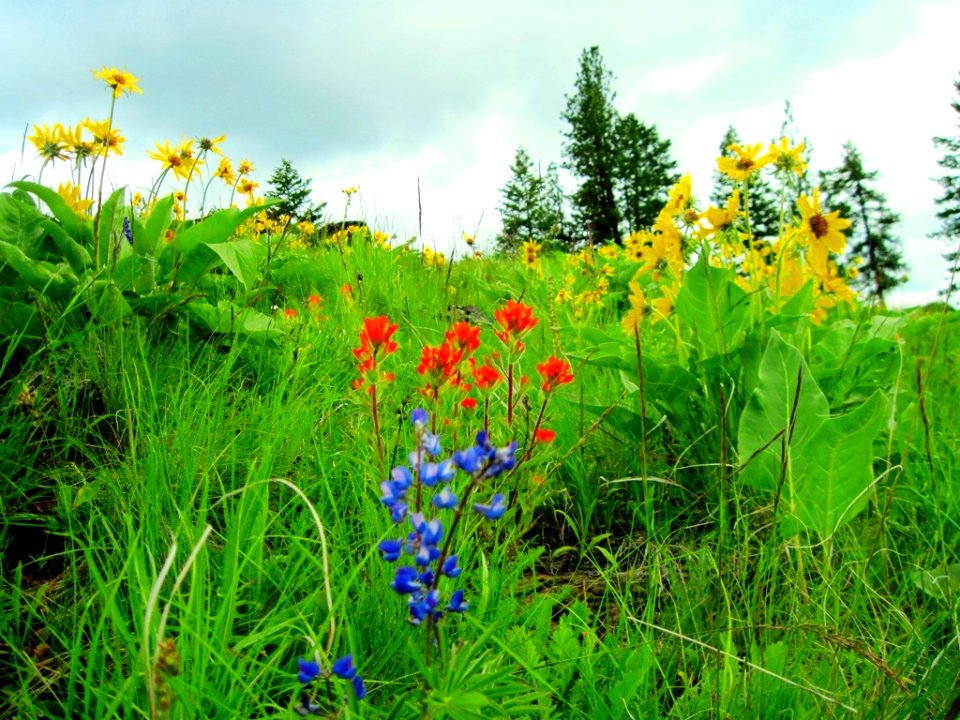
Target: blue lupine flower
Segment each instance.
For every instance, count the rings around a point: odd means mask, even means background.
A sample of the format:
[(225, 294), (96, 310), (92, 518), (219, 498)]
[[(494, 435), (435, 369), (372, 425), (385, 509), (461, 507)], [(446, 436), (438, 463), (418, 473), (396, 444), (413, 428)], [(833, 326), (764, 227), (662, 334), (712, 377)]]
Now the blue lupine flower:
[(411, 413), (411, 421), (418, 430), (426, 426), (428, 419), (428, 414), (426, 410), (422, 408), (416, 408)]
[(469, 609), (469, 603), (463, 601), (463, 590), (457, 589), (451, 596), (447, 609), (452, 612), (464, 612)]
[(391, 479), (400, 490), (407, 490), (412, 484), (412, 474), (409, 468), (405, 466), (399, 466), (391, 469)]
[(391, 588), (400, 594), (408, 594), (413, 593), (421, 589), (421, 585), (418, 579), (418, 573), (416, 568), (408, 566), (401, 566), (397, 568), (394, 579), (391, 583)]
[(503, 494), (498, 493), (494, 495), (491, 504), (475, 503), (472, 508), (487, 519), (494, 520), (498, 519), (505, 513), (507, 506), (505, 502), (505, 498)]
[(133, 243), (133, 238), (132, 229), (129, 217), (124, 217), (122, 231), (124, 236), (128, 242), (132, 245)]
[(432, 501), (435, 506), (440, 509), (451, 509), (455, 508), (458, 500), (455, 494), (451, 490), (449, 486), (445, 486), (440, 492), (434, 496)]
[(444, 575), (451, 578), (455, 578), (461, 574), (461, 568), (457, 567), (458, 561), (458, 555), (449, 555), (444, 561), (442, 565), (441, 572)]
[(331, 672), (335, 675), (343, 679), (350, 680), (356, 676), (357, 672), (353, 664), (352, 654), (348, 654), (335, 661), (331, 667)]
[(424, 544), (417, 553), (415, 560), (417, 565), (421, 567), (426, 567), (440, 556), (440, 550), (434, 546), (431, 546)]
[(435, 457), (441, 453), (441, 445), (439, 436), (428, 432), (425, 432), (420, 440), (420, 446), (427, 455), (431, 457)]
[(425, 587), (432, 587), (434, 580), (434, 574), (433, 570), (429, 568), (420, 573), (419, 578), (420, 583)]
[(406, 516), (408, 509), (408, 505), (405, 503), (399, 502), (391, 507), (391, 519), (396, 523), (401, 523)]
[(403, 549), (403, 542), (400, 540), (391, 540), (387, 539), (378, 544), (378, 548), (381, 552), (384, 560), (391, 562), (398, 560)]
[(319, 663), (312, 661), (308, 661), (302, 658), (298, 658), (298, 665), (299, 671), (296, 678), (302, 683), (306, 684), (309, 683), (319, 676), (321, 669)]
[(363, 700), (367, 694), (367, 690), (362, 677), (360, 675), (356, 675), (352, 680), (353, 688), (356, 696), (358, 700)]
[(456, 468), (452, 460), (448, 459), (440, 463), (425, 463), (422, 468), (420, 478), (422, 483), (427, 486), (432, 487), (438, 482), (449, 482), (455, 475)]
[(434, 589), (427, 593), (416, 596), (412, 596), (409, 602), (410, 622), (416, 625), (432, 615), (438, 618), (439, 614), (436, 610), (440, 598), (438, 590)]
[(424, 525), (421, 534), (423, 543), (430, 546), (436, 546), (442, 540), (444, 532), (443, 525), (439, 519), (435, 518)]
[(380, 483), (380, 488), (382, 493), (381, 502), (386, 506), (391, 507), (403, 498), (404, 494), (404, 490), (398, 488), (396, 483), (392, 481), (386, 480)]

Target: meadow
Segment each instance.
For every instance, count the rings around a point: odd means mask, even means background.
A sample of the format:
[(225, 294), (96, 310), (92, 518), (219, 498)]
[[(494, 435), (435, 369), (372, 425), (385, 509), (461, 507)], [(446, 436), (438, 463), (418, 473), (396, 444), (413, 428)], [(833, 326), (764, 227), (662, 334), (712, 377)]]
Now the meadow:
[[(137, 87), (133, 76), (106, 68), (97, 76), (115, 91), (105, 125), (34, 129), (43, 162), (37, 178), (12, 182), (0, 193), (0, 547), (0, 718), (243, 718), (307, 716), (353, 718), (956, 718), (960, 712), (960, 394), (956, 380), (960, 316), (946, 304), (893, 312), (860, 300), (852, 288), (857, 264), (842, 261), (843, 219), (820, 205), (816, 192), (785, 202), (801, 156), (787, 141), (768, 150), (766, 168), (785, 187), (780, 238), (753, 238), (738, 190), (723, 208), (699, 206), (686, 177), (674, 188), (656, 226), (612, 243), (565, 252), (527, 242), (515, 256), (487, 256), (465, 236), (448, 255), (359, 225), (324, 234), (294, 219), (271, 216), (250, 175), (223, 164), (219, 138), (157, 145), (162, 170), (148, 194), (103, 189), (104, 167), (116, 142), (114, 105)], [(42, 183), (48, 162), (73, 166), (76, 180), (54, 189)], [(748, 179), (760, 149), (741, 148), (740, 183)]]

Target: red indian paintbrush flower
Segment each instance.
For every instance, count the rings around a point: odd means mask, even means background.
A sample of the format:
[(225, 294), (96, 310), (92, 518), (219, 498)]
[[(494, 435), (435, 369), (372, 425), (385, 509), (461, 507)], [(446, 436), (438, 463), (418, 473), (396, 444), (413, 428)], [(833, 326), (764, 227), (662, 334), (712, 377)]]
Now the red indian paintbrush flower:
[(509, 299), (503, 309), (495, 311), (494, 315), (501, 328), (500, 330), (495, 330), (495, 335), (507, 345), (519, 351), (524, 349), (525, 345), (519, 339), (537, 325), (538, 319), (532, 316), (533, 308)]
[(566, 384), (572, 382), (574, 378), (571, 372), (570, 363), (550, 355), (546, 362), (537, 365), (537, 369), (540, 373), (544, 380), (542, 388), (545, 392), (549, 392), (560, 385)]
[(386, 315), (373, 318), (364, 318), (364, 327), (360, 334), (361, 347), (353, 350), (354, 355), (361, 360), (367, 357), (376, 357), (379, 351), (388, 354), (395, 352), (398, 348), (398, 344), (390, 339), (399, 326), (390, 322)]
[(480, 328), (467, 322), (462, 321), (454, 324), (446, 334), (445, 338), (446, 342), (456, 347), (467, 356), (479, 348), (480, 342)]

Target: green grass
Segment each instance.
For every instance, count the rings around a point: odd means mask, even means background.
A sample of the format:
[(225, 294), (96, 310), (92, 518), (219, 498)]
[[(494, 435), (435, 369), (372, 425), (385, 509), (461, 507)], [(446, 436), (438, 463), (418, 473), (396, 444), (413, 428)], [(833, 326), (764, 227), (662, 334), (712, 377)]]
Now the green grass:
[[(654, 330), (644, 335), (646, 397), (629, 392), (638, 375), (596, 362), (597, 331), (618, 337), (623, 298), (614, 297), (581, 323), (551, 301), (567, 270), (561, 257), (545, 259), (547, 283), (504, 258), (456, 264), (451, 271), (424, 269), (415, 254), (386, 254), (361, 243), (344, 259), (332, 251), (282, 256), (267, 279), (278, 291), (261, 302), (302, 310), (278, 349), (206, 337), (184, 323), (160, 326), (137, 319), (87, 330), (36, 352), (22, 368), (6, 367), (0, 451), (3, 555), (0, 581), (0, 718), (291, 717), (299, 695), (296, 660), (318, 648), (328, 661), (350, 651), (369, 688), (368, 700), (345, 705), (347, 717), (705, 718), (710, 717), (942, 717), (957, 695), (960, 672), (960, 507), (957, 368), (960, 316), (909, 312), (899, 317), (900, 350), (883, 369), (866, 357), (862, 377), (824, 351), (843, 317), (806, 331), (808, 362), (837, 408), (863, 401), (864, 389), (879, 386), (895, 401), (894, 420), (873, 446), (875, 481), (867, 509), (824, 541), (812, 534), (780, 537), (771, 496), (744, 485), (737, 472), (736, 422), (750, 394), (725, 367), (700, 366), (686, 379), (668, 369), (677, 364), (673, 338)], [(442, 341), (450, 305), (473, 305), (489, 315), (507, 299), (523, 296), (540, 318), (520, 365), (535, 384), (537, 362), (550, 354), (570, 354), (577, 380), (551, 398), (547, 417), (558, 438), (508, 481), (512, 510), (496, 525), (469, 524), (471, 541), (458, 544), (470, 611), (443, 623), (442, 642), (424, 663), (424, 628), (407, 625), (404, 601), (389, 588), (393, 567), (381, 560), (375, 545), (395, 531), (379, 499), (382, 478), (369, 410), (351, 387), (361, 318), (385, 313), (399, 325), (400, 352), (385, 361), (397, 376), (379, 400), (387, 466), (402, 462), (413, 441), (406, 418), (423, 399), (417, 395), (419, 348)], [(441, 431), (446, 452), (463, 445), (475, 427), (457, 423)], [(325, 319), (315, 324), (303, 317), (307, 293), (323, 294)], [(533, 392), (531, 408), (520, 407), (515, 433), (528, 431), (540, 406)], [(915, 374), (929, 374), (922, 408)], [(495, 443), (509, 441), (501, 422), (492, 424)], [(338, 292), (346, 282), (354, 287), (353, 303)], [(486, 328), (481, 353), (497, 343)], [(23, 401), (24, 382), (34, 389), (35, 400)], [(934, 581), (946, 568), (955, 581)]]

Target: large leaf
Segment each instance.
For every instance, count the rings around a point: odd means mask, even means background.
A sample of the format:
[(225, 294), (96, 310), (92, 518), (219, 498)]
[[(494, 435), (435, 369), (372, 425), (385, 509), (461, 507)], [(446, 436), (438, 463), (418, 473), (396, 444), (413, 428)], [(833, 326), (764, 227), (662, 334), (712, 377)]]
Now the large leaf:
[(245, 291), (249, 291), (258, 280), (258, 259), (255, 247), (251, 241), (246, 239), (225, 243), (209, 245), (209, 249), (216, 253), (233, 275), (241, 282)]
[(99, 245), (99, 266), (105, 266), (112, 254), (113, 243), (119, 242), (117, 230), (118, 222), (118, 207), (125, 192), (125, 188), (119, 188), (111, 194), (109, 198), (103, 204), (100, 210), (98, 231)]
[[(887, 402), (878, 391), (853, 412), (829, 418), (807, 442), (797, 447), (792, 459), (791, 483), (785, 494), (785, 507), (802, 525), (817, 532), (821, 538), (827, 537), (857, 514), (866, 506), (869, 496), (868, 491), (873, 481), (873, 441), (885, 423)], [(786, 526), (784, 532), (792, 535), (792, 529)]]
[(163, 247), (162, 238), (172, 222), (172, 209), (175, 199), (173, 195), (169, 195), (156, 203), (146, 220), (145, 227), (145, 232), (134, 238), (134, 251), (141, 254), (157, 256)]
[(8, 185), (32, 193), (43, 201), (60, 223), (69, 236), (81, 244), (87, 246), (92, 245), (92, 230), (87, 221), (79, 217), (76, 213), (56, 191), (40, 184), (26, 181), (14, 181)]
[(202, 244), (210, 245), (227, 241), (238, 227), (246, 220), (270, 205), (275, 203), (268, 202), (262, 205), (252, 206), (241, 211), (234, 208), (222, 210), (178, 233), (173, 241), (175, 250), (186, 255)]
[(741, 416), (738, 434), (740, 461), (747, 464), (740, 473), (744, 482), (767, 492), (781, 489), (781, 533), (791, 536), (801, 528), (815, 531), (823, 539), (854, 517), (867, 504), (867, 492), (873, 481), (873, 442), (886, 420), (886, 400), (878, 391), (849, 414), (831, 417), (827, 400), (797, 349), (785, 341), (773, 330), (759, 369), (759, 382)]
[(26, 256), (21, 249), (7, 242), (0, 241), (0, 261), (14, 270), (27, 285), (39, 293), (45, 293), (55, 296), (59, 296), (71, 291), (76, 286), (78, 279), (65, 264), (57, 266), (50, 263), (32, 259)]
[(710, 265), (705, 254), (701, 254), (699, 261), (686, 275), (676, 300), (676, 314), (696, 335), (701, 353), (701, 360), (716, 356), (729, 354), (738, 348), (742, 341), (747, 324), (748, 301), (747, 294), (735, 283), (735, 270), (728, 268), (718, 268)]
[(48, 218), (26, 199), (20, 199), (8, 193), (2, 193), (0, 197), (0, 241), (6, 242), (21, 248), (28, 248), (37, 243), (43, 236), (42, 224)]
[[(774, 439), (777, 434), (783, 432), (789, 450), (811, 438), (829, 416), (829, 406), (798, 350), (788, 343), (774, 330), (771, 334), (760, 364), (757, 387), (750, 397), (741, 415), (738, 433), (740, 463), (751, 462), (742, 470), (741, 477), (747, 484), (762, 490), (772, 491), (776, 489), (781, 473), (783, 438)], [(793, 432), (788, 434), (788, 425), (794, 412), (794, 404), (796, 408)]]
[(92, 266), (91, 256), (87, 249), (69, 235), (60, 224), (49, 218), (45, 218), (43, 222), (43, 228), (53, 240), (62, 256), (70, 266), (74, 273), (79, 276)]

